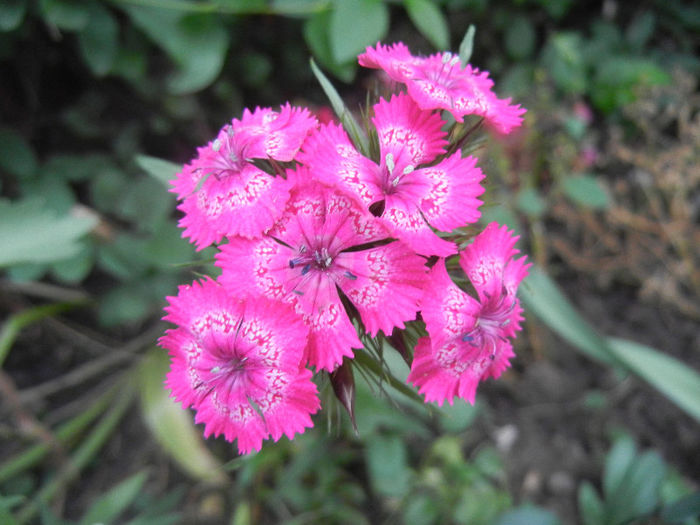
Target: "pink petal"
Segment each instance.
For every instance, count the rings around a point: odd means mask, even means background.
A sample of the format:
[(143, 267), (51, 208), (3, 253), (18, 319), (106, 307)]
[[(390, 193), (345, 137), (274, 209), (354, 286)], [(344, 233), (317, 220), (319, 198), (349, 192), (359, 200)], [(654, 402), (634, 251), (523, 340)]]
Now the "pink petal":
[(284, 210), (284, 206), (289, 195), (289, 184), (283, 179), (271, 176), (252, 165), (246, 165), (240, 172), (227, 175), (219, 179), (213, 176), (208, 177), (199, 191), (185, 198), (178, 208), (185, 214), (178, 224), (185, 229), (183, 234), (197, 244), (198, 249), (202, 249), (214, 242), (219, 242), (225, 236), (241, 235), (250, 238), (259, 237), (271, 227)]
[(445, 123), (437, 113), (422, 111), (406, 94), (400, 94), (392, 97), (389, 102), (383, 99), (378, 103), (374, 105), (374, 116), (372, 120), (376, 127), (379, 141), (382, 160), (389, 154), (393, 155), (395, 163), (403, 169), (406, 164), (415, 167), (420, 164), (432, 162), (437, 156), (445, 152), (445, 146), (449, 143), (445, 138), (447, 133), (441, 130)]
[(500, 228), (497, 223), (493, 222), (486, 227), (460, 255), (460, 264), (479, 295), (480, 302), (484, 302), (488, 296), (500, 295), (504, 284), (503, 278), (506, 267), (512, 257), (519, 252), (514, 246), (519, 237), (508, 231), (505, 225)]
[(318, 123), (307, 108), (291, 107), (288, 102), (277, 113), (270, 108), (256, 108), (253, 114), (245, 108), (241, 121), (234, 119), (233, 126), (237, 139), (244, 145), (245, 158), (270, 158), (281, 161), (292, 161), (295, 157), (309, 133), (317, 127)]
[(430, 228), (417, 207), (412, 203), (404, 201), (399, 194), (386, 196), (385, 209), (381, 217), (385, 224), (392, 229), (397, 238), (405, 243), (419, 254), (429, 256), (433, 255), (448, 256), (456, 253), (456, 246), (451, 242), (446, 241), (437, 236)]
[(441, 231), (449, 231), (477, 221), (481, 215), (477, 208), (483, 203), (477, 197), (483, 193), (484, 189), (480, 183), (484, 176), (481, 170), (475, 166), (477, 159), (473, 157), (461, 158), (459, 151), (434, 166), (420, 169), (416, 175), (427, 179), (430, 184), (430, 189), (421, 201), (420, 206), (423, 215), (430, 225)]
[(425, 260), (417, 255), (406, 246), (399, 242), (394, 242), (386, 245), (361, 251), (341, 253), (336, 260), (339, 267), (345, 271), (342, 278), (338, 278), (338, 286), (358, 310), (366, 330), (374, 338), (380, 329), (387, 335), (391, 334), (394, 327), (404, 328), (404, 322), (415, 319), (426, 276)]
[(360, 154), (351, 143), (347, 135), (341, 126), (333, 124), (323, 126), (309, 137), (297, 159), (308, 168), (307, 177), (312, 177), (327, 184), (345, 189), (357, 197), (363, 204), (368, 205), (381, 199), (381, 190), (379, 186), (379, 168), (375, 163)]
[(455, 285), (447, 272), (444, 259), (440, 259), (432, 268), (425, 286), (425, 293), (421, 302), (421, 312), (429, 335), (436, 344), (441, 344), (450, 339), (461, 338), (472, 329), (480, 310), (480, 306), (478, 302)]
[(337, 301), (327, 304), (314, 315), (305, 318), (310, 328), (309, 341), (307, 348), (307, 358), (309, 364), (319, 370), (324, 369), (331, 372), (342, 362), (344, 356), (353, 357), (352, 348), (362, 348), (363, 344), (359, 339), (355, 328), (351, 322), (339, 298)]

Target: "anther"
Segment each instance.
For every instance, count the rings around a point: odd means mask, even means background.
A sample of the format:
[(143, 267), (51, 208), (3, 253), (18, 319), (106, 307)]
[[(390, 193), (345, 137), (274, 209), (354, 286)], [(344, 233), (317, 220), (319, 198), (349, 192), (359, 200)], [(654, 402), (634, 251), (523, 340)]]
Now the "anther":
[(388, 153), (385, 158), (385, 161), (387, 169), (390, 174), (393, 173), (395, 166), (393, 153)]
[(345, 271), (344, 276), (349, 279), (354, 280), (358, 279), (357, 278), (357, 276), (348, 271)]

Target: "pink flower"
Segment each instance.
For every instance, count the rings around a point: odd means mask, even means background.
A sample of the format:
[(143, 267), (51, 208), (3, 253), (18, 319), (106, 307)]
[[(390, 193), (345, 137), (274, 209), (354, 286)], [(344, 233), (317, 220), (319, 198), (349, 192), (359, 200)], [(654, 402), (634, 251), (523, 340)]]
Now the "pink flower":
[(431, 271), (422, 305), (422, 314), (429, 336), (421, 338), (416, 346), (408, 381), (419, 387), (419, 392), (426, 395), (426, 401), (434, 401), (441, 405), (446, 399), (451, 405), (455, 396), (473, 403), (478, 382), (489, 377), (497, 378), (509, 365), (509, 359), (514, 356), (509, 338), (513, 338), (520, 327), (522, 309), (516, 296), (518, 286), (527, 273), (526, 257), (514, 258), (519, 251), (513, 247), (519, 237), (491, 222), (460, 255), (460, 264), (477, 293), (477, 298), (471, 297), (456, 286), (446, 271), (444, 260), (440, 260)]
[(520, 126), (525, 110), (518, 105), (510, 105), (510, 99), (499, 99), (492, 91), (493, 83), (488, 74), (468, 65), (463, 68), (459, 61), (459, 57), (448, 52), (434, 54), (428, 57), (414, 57), (403, 43), (396, 43), (389, 47), (377, 44), (376, 48), (369, 47), (357, 58), (361, 66), (382, 69), (394, 81), (406, 84), (408, 93), (423, 110), (442, 109), (450, 111), (457, 121), (462, 122), (465, 115), (475, 114), (484, 117), (486, 122), (502, 133), (507, 134), (514, 128)]
[(201, 249), (220, 241), (226, 236), (239, 235), (250, 238), (259, 237), (272, 226), (281, 213), (289, 196), (289, 185), (284, 179), (270, 175), (248, 161), (256, 158), (283, 161), (292, 161), (310, 130), (317, 126), (317, 120), (305, 109), (292, 108), (288, 103), (279, 113), (267, 108), (257, 108), (254, 113), (244, 110), (243, 118), (223, 127), (215, 140), (198, 150), (198, 156), (179, 173), (173, 183), (173, 190), (183, 202), (177, 207), (185, 214), (178, 224), (185, 229), (183, 236), (188, 237)]
[(206, 280), (189, 286), (180, 286), (177, 297), (169, 297), (168, 315), (164, 319), (176, 324), (177, 328), (168, 330), (160, 341), (161, 346), (169, 350), (172, 360), (166, 383), (172, 394), (185, 408), (192, 407), (196, 410), (195, 422), (205, 424), (204, 436), (223, 434), (228, 441), (238, 440), (239, 452), (244, 453), (260, 449), (263, 440), (269, 438), (276, 442), (284, 433), (289, 439), (313, 425), (310, 416), (320, 408), (316, 386), (311, 380), (311, 371), (304, 367), (303, 359), (308, 329), (288, 305), (261, 298), (250, 299), (244, 302), (235, 299), (213, 280)]
[(380, 165), (362, 156), (354, 147), (341, 127), (329, 124), (310, 136), (298, 158), (314, 176), (329, 184), (336, 185), (353, 193), (366, 206), (379, 206), (381, 219), (398, 238), (420, 254), (446, 256), (456, 252), (456, 245), (440, 238), (431, 230), (430, 225), (441, 231), (449, 231), (479, 219), (478, 206), (482, 203), (476, 198), (484, 191), (479, 182), (483, 177), (474, 157), (461, 158), (460, 152), (436, 162), (437, 158), (445, 152), (445, 132), (441, 129), (444, 122), (437, 113), (421, 110), (407, 95), (397, 95), (389, 101), (382, 100), (374, 106), (373, 122), (376, 128), (379, 144)]
[(256, 108), (253, 114), (245, 108), (241, 121), (233, 119), (233, 129), (238, 141), (244, 145), (243, 154), (247, 159), (258, 158), (270, 158), (280, 161), (292, 161), (301, 147), (309, 132), (317, 127), (318, 123), (307, 108), (292, 107), (288, 103), (280, 108), (280, 112), (276, 112), (269, 108)]
[(338, 288), (357, 311), (368, 333), (374, 337), (379, 330), (390, 335), (394, 327), (404, 328), (404, 321), (415, 319), (426, 273), (424, 261), (401, 242), (386, 242), (391, 235), (380, 221), (371, 215), (350, 196), (310, 179), (306, 168), (300, 167), (296, 177), (292, 171), (289, 176), (299, 181), (281, 218), (267, 236), (258, 240), (233, 239), (221, 248), (216, 264), (223, 270), (220, 280), (235, 296), (262, 295), (292, 303), (310, 328), (309, 343), (307, 349), (308, 362), (317, 368), (332, 371), (345, 356), (352, 357), (352, 348), (362, 348), (362, 344), (339, 295)]

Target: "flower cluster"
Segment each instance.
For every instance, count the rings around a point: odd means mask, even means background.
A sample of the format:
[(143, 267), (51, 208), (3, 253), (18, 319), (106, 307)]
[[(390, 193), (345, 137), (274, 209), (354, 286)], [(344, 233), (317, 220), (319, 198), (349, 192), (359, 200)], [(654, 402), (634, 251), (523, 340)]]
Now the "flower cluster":
[[(165, 319), (175, 325), (160, 341), (172, 359), (166, 383), (177, 400), (196, 411), (196, 421), (205, 424), (205, 435), (222, 435), (229, 441), (236, 439), (241, 453), (260, 449), (263, 440), (291, 437), (309, 427), (320, 403), (311, 368), (319, 374), (334, 372), (364, 346), (357, 332), (373, 338), (394, 336), (422, 319), (428, 334), (417, 341), (408, 382), (416, 385), (428, 401), (452, 403), (456, 396), (473, 402), (479, 380), (500, 375), (513, 355), (510, 339), (519, 331), (522, 311), (515, 293), (527, 270), (524, 257), (516, 258), (516, 235), (492, 222), (468, 244), (466, 227), (479, 221), (483, 175), (475, 157), (462, 155), (461, 147), (469, 132), (464, 119), (470, 114), (504, 134), (521, 124), (523, 109), (495, 96), (487, 73), (459, 65), (459, 58), (447, 53), (417, 58), (402, 44), (369, 48), (358, 58), (361, 65), (384, 70), (398, 89), (369, 108), (369, 140), (361, 144), (336, 122), (320, 124), (308, 109), (284, 105), (278, 110), (258, 108), (229, 123), (177, 175), (172, 184), (183, 216), (179, 224), (198, 250), (218, 243), (216, 261), (222, 275), (181, 287), (176, 297), (170, 297)], [(454, 255), (476, 292), (474, 297), (453, 284), (445, 259)], [(442, 112), (450, 112), (457, 123), (448, 124)]]

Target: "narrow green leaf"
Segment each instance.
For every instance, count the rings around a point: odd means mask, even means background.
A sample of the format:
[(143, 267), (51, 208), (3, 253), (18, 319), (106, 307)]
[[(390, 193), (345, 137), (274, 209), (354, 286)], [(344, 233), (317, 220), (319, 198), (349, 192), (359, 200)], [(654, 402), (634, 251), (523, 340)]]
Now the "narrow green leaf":
[(95, 501), (89, 508), (80, 521), (80, 525), (92, 525), (98, 523), (110, 523), (129, 508), (139, 494), (147, 478), (147, 474), (144, 470), (125, 480), (113, 487), (105, 494)]
[(335, 0), (329, 28), (330, 46), (336, 62), (342, 63), (354, 60), (367, 46), (372, 45), (383, 39), (389, 28), (389, 16), (388, 7), (380, 0)]
[(466, 66), (470, 61), (473, 50), (473, 45), (476, 27), (470, 24), (464, 37), (459, 47), (459, 54), (460, 60), (462, 67)]
[(644, 379), (693, 417), (700, 422), (700, 374), (687, 365), (650, 347), (629, 340), (614, 338), (608, 338), (607, 343), (614, 353), (616, 357), (635, 373)]
[(368, 140), (366, 136), (355, 119), (345, 106), (340, 96), (332, 84), (318, 67), (313, 59), (310, 59), (311, 68), (329, 100), (334, 111), (341, 121), (345, 130), (347, 131), (351, 139), (360, 152), (368, 156), (369, 150)]
[(152, 176), (168, 188), (171, 187), (170, 183), (175, 177), (177, 173), (181, 171), (182, 166), (163, 159), (145, 155), (136, 155), (135, 160), (136, 164), (147, 173)]
[(431, 0), (404, 0), (404, 5), (411, 20), (418, 30), (439, 50), (448, 50), (450, 46), (449, 39), (449, 27), (445, 16), (438, 5)]
[(592, 358), (607, 364), (615, 364), (615, 360), (606, 349), (606, 342), (595, 330), (576, 310), (551, 279), (538, 266), (531, 266), (530, 272), (520, 289), (520, 296), (527, 310), (535, 314), (560, 336)]
[(141, 366), (139, 376), (139, 385), (142, 411), (146, 424), (158, 442), (183, 470), (192, 476), (211, 483), (221, 484), (227, 481), (221, 465), (205, 446), (201, 437), (201, 431), (194, 426), (191, 414), (175, 402), (169, 395), (163, 384), (168, 368), (169, 362), (167, 354), (163, 349), (155, 348), (145, 357)]

